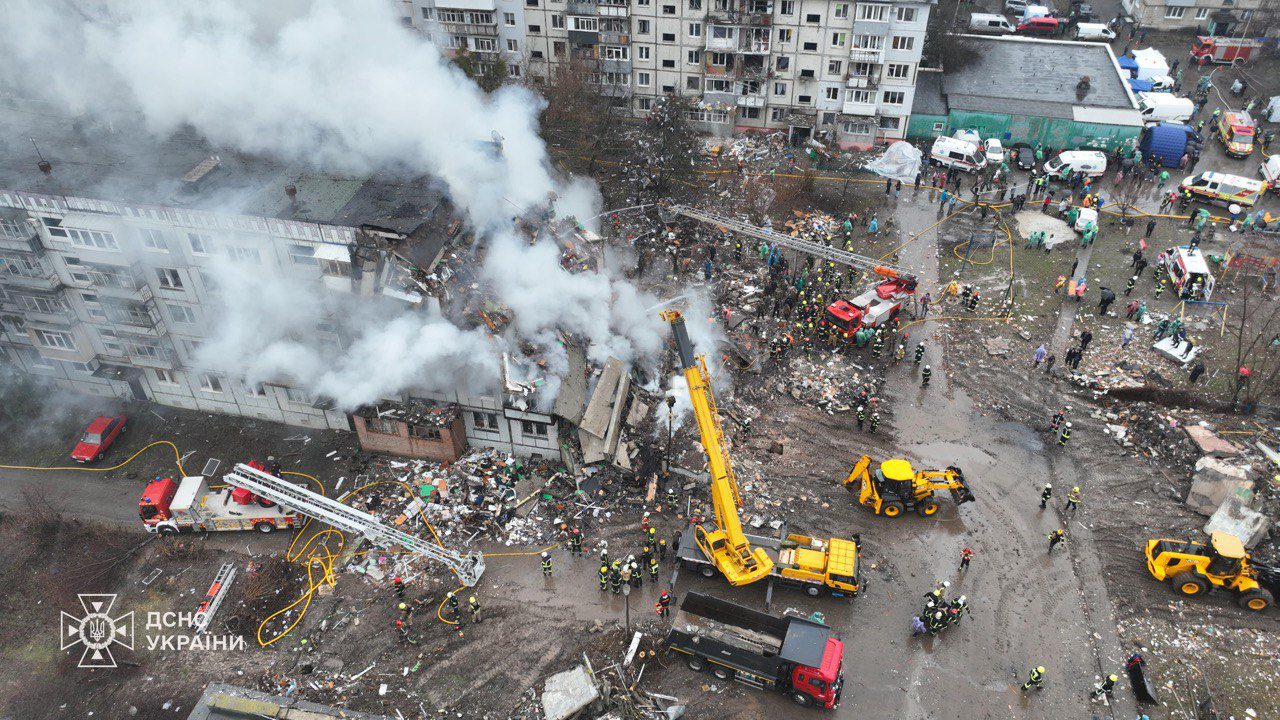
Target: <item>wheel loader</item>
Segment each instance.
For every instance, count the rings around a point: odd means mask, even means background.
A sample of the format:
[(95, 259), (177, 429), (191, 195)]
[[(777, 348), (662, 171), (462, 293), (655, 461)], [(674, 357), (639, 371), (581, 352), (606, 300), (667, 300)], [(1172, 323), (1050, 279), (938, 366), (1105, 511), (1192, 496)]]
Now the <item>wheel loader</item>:
[(1187, 596), (1202, 596), (1215, 587), (1235, 591), (1239, 607), (1257, 612), (1265, 610), (1273, 604), (1272, 593), (1259, 585), (1257, 571), (1251, 563), (1250, 557), (1239, 538), (1227, 532), (1215, 531), (1211, 536), (1209, 545), (1197, 542), (1168, 539), (1151, 539), (1146, 544), (1147, 567), (1152, 576), (1161, 581), (1167, 581), (1180, 593)]
[(976, 499), (967, 485), (963, 472), (957, 466), (950, 466), (944, 471), (915, 471), (908, 460), (898, 458), (886, 460), (873, 469), (873, 460), (867, 455), (863, 455), (843, 483), (846, 489), (857, 494), (858, 502), (880, 515), (896, 517), (911, 509), (924, 518), (938, 513), (939, 505), (934, 497), (935, 491), (948, 490), (957, 506)]

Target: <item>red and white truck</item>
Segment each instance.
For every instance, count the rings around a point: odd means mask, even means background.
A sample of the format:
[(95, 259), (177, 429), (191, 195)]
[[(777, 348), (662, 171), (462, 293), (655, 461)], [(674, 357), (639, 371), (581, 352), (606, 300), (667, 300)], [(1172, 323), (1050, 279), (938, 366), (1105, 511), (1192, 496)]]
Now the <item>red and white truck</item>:
[(252, 530), (269, 534), (277, 529), (294, 528), (300, 521), (298, 513), (286, 509), (273, 502), (260, 498), (247, 489), (228, 485), (218, 490), (210, 490), (203, 476), (189, 476), (176, 483), (172, 478), (157, 478), (144, 489), (139, 504), (139, 513), (145, 529), (150, 533), (171, 534), (190, 532)]
[(1251, 39), (1205, 36), (1199, 36), (1190, 51), (1190, 61), (1199, 65), (1205, 65), (1209, 63), (1226, 64), (1236, 64), (1256, 60), (1261, 53), (1262, 43)]

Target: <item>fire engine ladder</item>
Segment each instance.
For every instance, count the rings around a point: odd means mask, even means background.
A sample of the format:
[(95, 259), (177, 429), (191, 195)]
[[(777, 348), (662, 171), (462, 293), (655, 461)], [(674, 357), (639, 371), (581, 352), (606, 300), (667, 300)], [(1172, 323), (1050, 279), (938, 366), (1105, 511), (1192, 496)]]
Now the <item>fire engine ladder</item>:
[(209, 624), (226, 594), (236, 574), (236, 569), (234, 563), (224, 563), (220, 568), (213, 581), (205, 597), (194, 616), (193, 628), (197, 634), (206, 632)]
[(705, 223), (721, 227), (725, 230), (761, 240), (836, 263), (886, 276), (898, 277), (909, 281), (916, 280), (914, 275), (900, 268), (838, 248), (758, 227), (724, 216), (696, 209), (688, 206), (676, 204), (664, 207), (665, 211)]
[(469, 587), (476, 585), (485, 569), (484, 555), (479, 552), (460, 554), (432, 542), (384, 525), (374, 516), (241, 463), (236, 465), (223, 477), (226, 482), (246, 489), (285, 508), (308, 516), (342, 531), (359, 534), (372, 544), (384, 548), (398, 546), (448, 565), (457, 575), (462, 583)]

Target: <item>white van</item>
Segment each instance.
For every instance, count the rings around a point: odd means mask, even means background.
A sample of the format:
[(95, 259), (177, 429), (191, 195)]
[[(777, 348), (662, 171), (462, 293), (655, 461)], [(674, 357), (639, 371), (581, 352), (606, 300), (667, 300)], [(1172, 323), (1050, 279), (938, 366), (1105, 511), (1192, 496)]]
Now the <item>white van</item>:
[(1194, 110), (1194, 103), (1188, 98), (1175, 96), (1167, 92), (1137, 92), (1139, 109), (1144, 122), (1151, 123), (1166, 121), (1185, 123), (1192, 117)]
[(1098, 151), (1064, 151), (1044, 163), (1044, 168), (1046, 173), (1052, 177), (1059, 177), (1077, 172), (1081, 172), (1090, 177), (1098, 177), (1105, 173), (1107, 166), (1107, 161), (1105, 153)]
[(969, 28), (973, 33), (994, 34), (1010, 34), (1014, 32), (1014, 26), (1002, 15), (975, 13), (970, 16)]
[(1083, 41), (1104, 41), (1109, 42), (1115, 39), (1116, 35), (1106, 24), (1100, 23), (1080, 23), (1076, 25), (1075, 34), (1075, 39)]
[(1268, 156), (1264, 162), (1260, 166), (1259, 173), (1274, 191), (1280, 184), (1280, 154)]
[(1040, 17), (1048, 17), (1052, 14), (1050, 8), (1043, 5), (1029, 4), (1022, 10), (1021, 23), (1030, 19)]
[(1027, 6), (1028, 4), (1027, 0), (1005, 0), (1003, 7), (1004, 12), (1011, 13), (1020, 16)]
[(955, 168), (967, 171), (977, 171), (986, 166), (986, 160), (977, 144), (944, 136), (936, 139), (933, 144), (930, 155), (930, 160), (932, 164)]

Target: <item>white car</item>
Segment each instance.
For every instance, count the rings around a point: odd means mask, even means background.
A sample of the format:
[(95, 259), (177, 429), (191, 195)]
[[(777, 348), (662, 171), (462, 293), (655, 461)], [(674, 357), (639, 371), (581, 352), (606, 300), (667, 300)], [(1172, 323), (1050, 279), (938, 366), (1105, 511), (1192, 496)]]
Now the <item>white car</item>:
[(1005, 160), (1005, 152), (999, 139), (995, 138), (990, 138), (983, 142), (983, 148), (984, 154), (990, 164), (997, 165), (1001, 163)]
[(1083, 233), (1086, 228), (1091, 224), (1098, 229), (1098, 213), (1096, 209), (1092, 208), (1079, 208), (1079, 214), (1073, 228), (1077, 232)]
[(1003, 7), (1004, 12), (1008, 13), (1012, 13), (1019, 16), (1024, 11), (1028, 4), (1027, 0), (1005, 0)]

